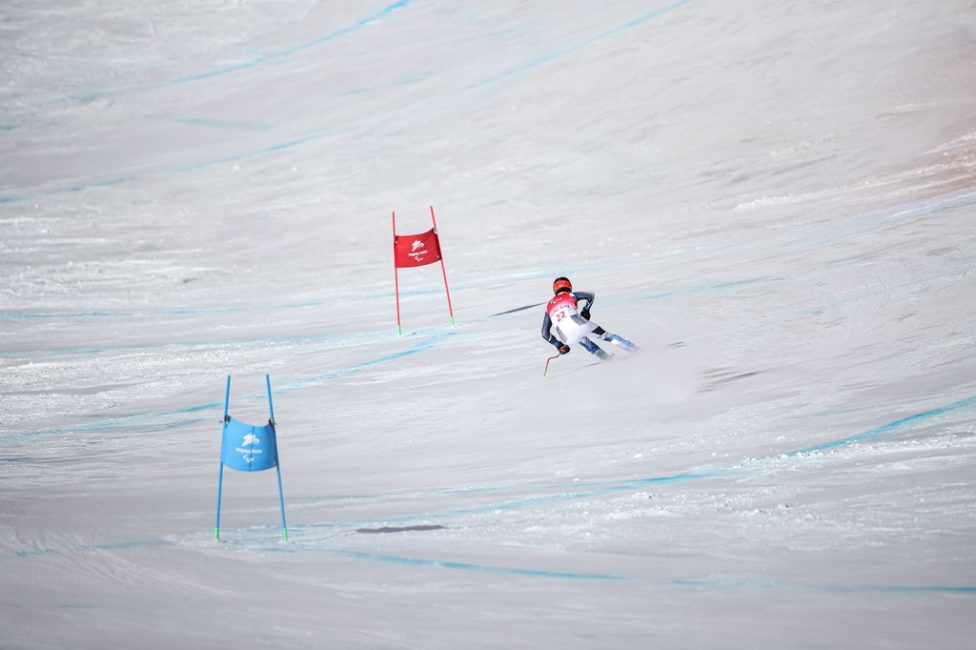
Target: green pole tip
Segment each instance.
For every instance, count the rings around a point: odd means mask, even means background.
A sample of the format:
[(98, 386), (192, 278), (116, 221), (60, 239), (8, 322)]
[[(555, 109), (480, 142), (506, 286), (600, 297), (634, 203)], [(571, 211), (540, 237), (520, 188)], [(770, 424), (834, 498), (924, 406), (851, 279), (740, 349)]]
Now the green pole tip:
[(216, 528), (215, 531), (215, 540), (219, 541), (219, 528)]

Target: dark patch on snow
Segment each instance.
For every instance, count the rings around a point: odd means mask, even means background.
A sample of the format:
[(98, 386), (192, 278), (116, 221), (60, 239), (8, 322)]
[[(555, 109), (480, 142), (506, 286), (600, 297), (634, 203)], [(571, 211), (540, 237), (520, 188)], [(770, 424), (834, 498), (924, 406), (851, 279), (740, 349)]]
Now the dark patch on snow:
[(357, 529), (357, 532), (362, 533), (376, 534), (377, 533), (395, 533), (413, 531), (425, 531), (445, 529), (447, 527), (440, 525), (414, 525), (416, 526), (395, 527), (365, 528)]
[(705, 379), (705, 383), (702, 388), (703, 391), (710, 391), (715, 390), (724, 384), (758, 375), (762, 371), (753, 371), (741, 372), (729, 369), (716, 368), (714, 369), (706, 369), (702, 374)]

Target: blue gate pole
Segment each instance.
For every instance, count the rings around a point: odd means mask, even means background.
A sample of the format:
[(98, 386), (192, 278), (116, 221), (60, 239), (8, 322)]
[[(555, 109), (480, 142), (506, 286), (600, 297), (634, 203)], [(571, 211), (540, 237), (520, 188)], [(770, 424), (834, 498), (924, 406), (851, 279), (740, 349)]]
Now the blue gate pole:
[(219, 541), (220, 523), (220, 513), (222, 486), (223, 468), (224, 470), (223, 459), (223, 446), (224, 432), (227, 422), (231, 376), (228, 374), (226, 383), (224, 417), (222, 421), (221, 438), (221, 446), (219, 464), (217, 499), (215, 534), (215, 540)]
[(282, 517), (283, 541), (287, 541), (287, 530), (283, 497), (283, 491), (281, 477), (280, 462), (280, 458), (277, 447), (277, 432), (275, 424), (272, 395), (270, 383), (270, 376), (266, 374), (266, 383), (268, 396), (270, 417), (270, 422), (275, 432), (275, 444), (276, 466), (277, 480), (279, 492), (279, 498)]
[(272, 424), (274, 421), (274, 414), (272, 396), (270, 382), (270, 376), (266, 374), (266, 383), (268, 396), (270, 417)]
[(283, 542), (288, 540), (287, 528), (285, 519), (285, 515), (280, 467), (280, 459), (276, 466), (278, 487), (279, 489), (279, 496), (282, 516)]
[(224, 469), (222, 461), (220, 463), (218, 479), (217, 504), (215, 534), (215, 540), (219, 541), (220, 527), (220, 509), (222, 485), (223, 469)]

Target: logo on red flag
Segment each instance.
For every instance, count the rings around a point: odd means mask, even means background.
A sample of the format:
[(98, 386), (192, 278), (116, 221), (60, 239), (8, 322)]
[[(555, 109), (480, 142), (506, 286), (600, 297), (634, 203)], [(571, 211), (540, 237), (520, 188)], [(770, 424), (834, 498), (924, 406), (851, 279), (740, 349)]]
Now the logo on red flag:
[(438, 236), (435, 229), (423, 233), (414, 235), (397, 235), (394, 240), (395, 260), (396, 267), (400, 268), (421, 266), (433, 263), (441, 260), (441, 254)]

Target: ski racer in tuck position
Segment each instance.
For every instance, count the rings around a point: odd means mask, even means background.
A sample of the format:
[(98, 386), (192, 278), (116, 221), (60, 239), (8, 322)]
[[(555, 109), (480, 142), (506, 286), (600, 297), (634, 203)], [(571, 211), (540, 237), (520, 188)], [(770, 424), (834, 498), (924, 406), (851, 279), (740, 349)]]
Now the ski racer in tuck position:
[[(570, 280), (565, 277), (557, 277), (553, 283), (554, 296), (547, 305), (542, 328), (542, 337), (555, 347), (561, 355), (568, 353), (572, 344), (578, 344), (602, 360), (610, 359), (610, 355), (598, 346), (592, 339), (601, 339), (628, 351), (636, 351), (636, 346), (631, 342), (615, 334), (608, 333), (600, 326), (590, 321), (590, 310), (595, 299), (594, 293), (579, 291), (574, 292)], [(579, 310), (579, 301), (583, 301), (583, 306)]]

